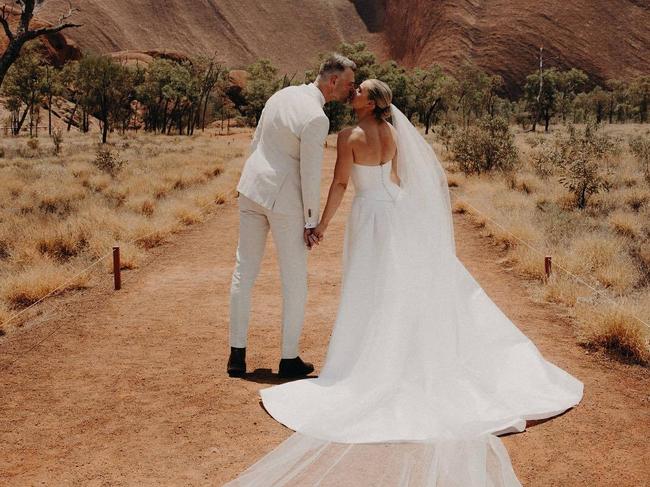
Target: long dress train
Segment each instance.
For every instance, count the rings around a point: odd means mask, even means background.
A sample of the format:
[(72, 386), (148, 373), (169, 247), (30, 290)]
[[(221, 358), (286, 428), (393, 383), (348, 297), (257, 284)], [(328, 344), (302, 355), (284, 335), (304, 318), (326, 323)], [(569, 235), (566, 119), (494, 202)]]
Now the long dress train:
[(233, 485), (423, 485), (451, 486), (518, 485), (504, 447), (495, 435), (525, 430), (526, 421), (554, 416), (577, 404), (582, 397), (583, 383), (543, 358), (536, 347), (499, 309), (456, 257), (446, 177), (432, 149), (398, 109), (391, 107), (398, 138), (397, 168), (401, 182), (400, 187), (390, 179), (392, 160), (377, 166), (353, 165), (351, 176), (355, 191), (344, 240), (341, 299), (324, 366), (318, 378), (287, 383), (261, 390), (264, 407), (273, 417), (298, 433), (244, 473)]

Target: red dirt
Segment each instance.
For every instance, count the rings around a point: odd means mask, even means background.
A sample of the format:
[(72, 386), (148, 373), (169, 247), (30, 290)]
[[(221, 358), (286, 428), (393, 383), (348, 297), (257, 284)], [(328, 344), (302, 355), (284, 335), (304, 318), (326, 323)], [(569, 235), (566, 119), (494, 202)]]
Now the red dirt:
[[(156, 250), (149, 266), (123, 274), (123, 291), (112, 292), (108, 274), (103, 284), (65, 301), (59, 309), (0, 341), (0, 484), (13, 486), (36, 485), (219, 485), (232, 478), (292, 433), (265, 413), (259, 403), (258, 389), (278, 381), (269, 369), (278, 369), (281, 300), (278, 271), (271, 240), (255, 292), (248, 360), (249, 371), (256, 371), (247, 381), (226, 377), (229, 285), (237, 239), (238, 217), (236, 204), (225, 205), (203, 224), (187, 230)], [(571, 325), (558, 306), (533, 302), (526, 289), (526, 281), (498, 263), (502, 254), (462, 216), (455, 216), (458, 256), (505, 313), (538, 345), (544, 356), (585, 382), (585, 397), (576, 409), (503, 439), (520, 479), (525, 486), (640, 486), (650, 477), (648, 369), (620, 364), (587, 352), (576, 344)], [(310, 254), (310, 289), (307, 318), (302, 340), (303, 356), (321, 367), (338, 302), (343, 226), (351, 197), (349, 193), (323, 244)], [(322, 190), (324, 199), (333, 165), (334, 149), (328, 148)], [(39, 346), (25, 353), (34, 343), (59, 329)]]

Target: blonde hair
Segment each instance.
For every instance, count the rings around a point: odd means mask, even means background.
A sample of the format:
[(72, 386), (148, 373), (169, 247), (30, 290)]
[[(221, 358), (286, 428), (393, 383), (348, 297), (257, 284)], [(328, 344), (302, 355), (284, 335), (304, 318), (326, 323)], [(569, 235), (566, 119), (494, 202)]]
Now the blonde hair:
[(369, 100), (373, 100), (375, 104), (374, 114), (377, 119), (381, 120), (390, 116), (390, 109), (392, 98), (392, 92), (387, 83), (377, 79), (369, 79), (365, 81), (368, 85), (368, 96)]

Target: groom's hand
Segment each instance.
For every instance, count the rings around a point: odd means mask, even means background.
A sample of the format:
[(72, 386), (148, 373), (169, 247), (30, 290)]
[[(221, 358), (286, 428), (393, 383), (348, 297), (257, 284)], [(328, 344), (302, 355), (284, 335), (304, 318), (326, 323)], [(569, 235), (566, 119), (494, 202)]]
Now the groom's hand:
[(311, 250), (314, 244), (313, 242), (315, 238), (313, 235), (313, 229), (309, 228), (305, 228), (303, 236), (305, 243), (309, 250)]
[(304, 239), (307, 246), (311, 251), (314, 245), (318, 245), (323, 238), (316, 233), (316, 228), (308, 228), (310, 229), (305, 229), (304, 234)]

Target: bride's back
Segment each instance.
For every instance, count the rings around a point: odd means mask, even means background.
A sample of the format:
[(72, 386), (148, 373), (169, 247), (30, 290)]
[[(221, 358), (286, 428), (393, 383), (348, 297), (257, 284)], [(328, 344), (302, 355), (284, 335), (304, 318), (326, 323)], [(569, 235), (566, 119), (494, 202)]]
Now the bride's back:
[(394, 159), (397, 150), (395, 129), (389, 123), (384, 120), (379, 120), (372, 119), (363, 121), (353, 129), (350, 140), (355, 163), (362, 165), (377, 165)]

